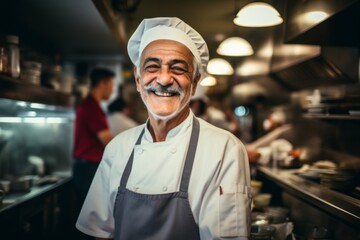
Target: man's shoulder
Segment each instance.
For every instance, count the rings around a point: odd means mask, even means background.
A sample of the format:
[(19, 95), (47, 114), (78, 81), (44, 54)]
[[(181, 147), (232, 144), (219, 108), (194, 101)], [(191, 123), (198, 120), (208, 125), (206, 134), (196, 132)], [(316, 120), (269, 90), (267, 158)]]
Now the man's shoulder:
[(129, 143), (133, 141), (135, 142), (140, 134), (142, 130), (144, 127), (143, 125), (139, 125), (132, 128), (125, 130), (122, 132), (116, 135), (109, 144), (113, 142), (117, 143), (121, 142), (125, 142), (124, 141)]
[(107, 155), (116, 155), (120, 153), (125, 154), (133, 148), (136, 142), (136, 141), (140, 134), (144, 126), (140, 125), (133, 128), (128, 129), (120, 133), (113, 137), (111, 141), (108, 143), (105, 149)]
[(229, 142), (230, 141), (235, 143), (236, 142), (241, 142), (239, 138), (238, 138), (233, 134), (229, 131), (216, 126), (202, 119), (199, 119), (200, 125), (200, 137), (203, 137), (204, 139), (208, 139), (208, 141), (214, 140), (215, 141), (225, 141)]
[(232, 135), (231, 132), (228, 131), (224, 129), (214, 125), (211, 123), (207, 121), (200, 118), (198, 118), (200, 123), (200, 127), (201, 131), (208, 133), (215, 134), (223, 135), (226, 136), (230, 136)]

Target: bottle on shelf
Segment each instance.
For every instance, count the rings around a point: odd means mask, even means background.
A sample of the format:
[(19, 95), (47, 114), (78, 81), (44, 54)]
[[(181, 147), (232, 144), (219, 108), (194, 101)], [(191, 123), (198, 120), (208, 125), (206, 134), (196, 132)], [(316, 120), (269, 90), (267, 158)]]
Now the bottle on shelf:
[(0, 42), (0, 75), (7, 75), (8, 59), (8, 57), (5, 45), (3, 42)]
[(18, 79), (20, 75), (20, 55), (19, 44), (19, 40), (18, 36), (14, 35), (7, 35), (5, 38), (6, 47), (8, 62), (7, 68), (8, 74), (10, 77)]

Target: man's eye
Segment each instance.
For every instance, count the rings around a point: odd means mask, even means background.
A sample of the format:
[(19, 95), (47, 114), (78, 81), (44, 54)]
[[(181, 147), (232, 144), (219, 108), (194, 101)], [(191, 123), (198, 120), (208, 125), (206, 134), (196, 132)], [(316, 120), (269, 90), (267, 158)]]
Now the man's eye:
[(171, 70), (172, 73), (177, 75), (181, 75), (186, 73), (189, 72), (185, 69), (178, 67), (172, 67)]
[(153, 73), (157, 72), (160, 68), (160, 66), (154, 65), (150, 65), (145, 67), (145, 71), (152, 73)]

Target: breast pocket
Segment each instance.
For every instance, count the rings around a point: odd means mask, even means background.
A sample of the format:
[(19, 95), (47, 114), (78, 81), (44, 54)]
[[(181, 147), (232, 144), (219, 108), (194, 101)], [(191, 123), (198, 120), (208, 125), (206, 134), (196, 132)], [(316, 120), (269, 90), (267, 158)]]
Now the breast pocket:
[(249, 235), (250, 219), (250, 202), (251, 204), (250, 188), (246, 186), (233, 184), (235, 185), (221, 186), (220, 193), (219, 207), (220, 237), (228, 237), (247, 236)]

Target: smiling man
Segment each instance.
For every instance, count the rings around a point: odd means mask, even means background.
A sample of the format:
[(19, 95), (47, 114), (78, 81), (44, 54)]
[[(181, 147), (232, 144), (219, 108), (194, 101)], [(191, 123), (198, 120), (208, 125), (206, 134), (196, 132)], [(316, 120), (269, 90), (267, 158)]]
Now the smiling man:
[(143, 20), (130, 39), (128, 45), (129, 56), (134, 65), (134, 72), (137, 89), (147, 109), (149, 117), (146, 123), (121, 133), (112, 140), (107, 146), (100, 165), (91, 186), (76, 225), (79, 230), (96, 238), (117, 239), (183, 240), (188, 239), (249, 239), (250, 205), (251, 201), (250, 188), (250, 176), (247, 156), (243, 144), (232, 134), (195, 117), (189, 107), (190, 98), (195, 93), (198, 82), (204, 75), (209, 56), (207, 46), (201, 35), (188, 25), (178, 18), (154, 18)]

